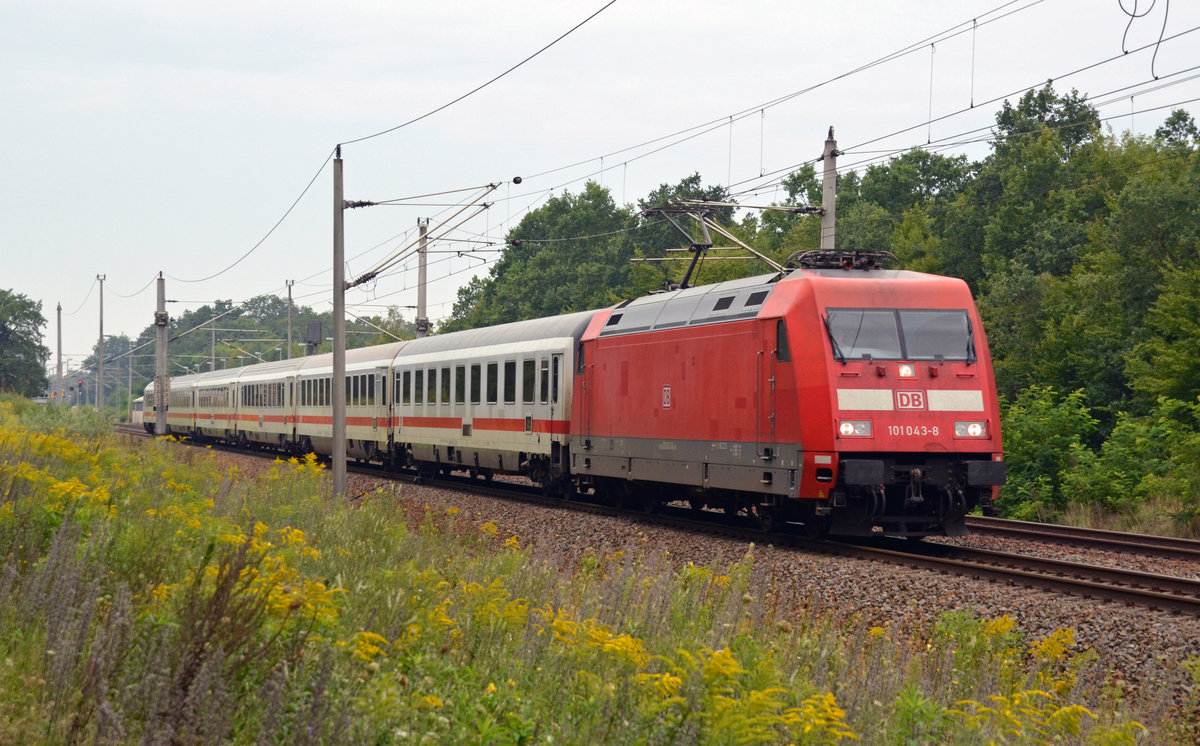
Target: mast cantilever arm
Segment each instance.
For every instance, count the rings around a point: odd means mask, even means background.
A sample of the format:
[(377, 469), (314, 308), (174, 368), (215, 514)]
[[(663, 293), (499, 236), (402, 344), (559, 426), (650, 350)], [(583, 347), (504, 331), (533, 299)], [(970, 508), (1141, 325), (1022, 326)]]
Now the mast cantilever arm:
[(710, 227), (718, 233), (732, 241), (745, 250), (750, 252), (778, 272), (784, 271), (783, 267), (775, 261), (755, 250), (743, 242), (731, 233), (712, 221), (692, 213), (688, 213), (703, 226)]

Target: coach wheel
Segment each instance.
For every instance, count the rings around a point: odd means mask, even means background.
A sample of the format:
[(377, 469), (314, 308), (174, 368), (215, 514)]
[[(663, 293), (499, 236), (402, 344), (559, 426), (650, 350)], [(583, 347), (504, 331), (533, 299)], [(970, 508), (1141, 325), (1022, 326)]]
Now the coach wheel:
[(622, 480), (606, 480), (602, 488), (604, 495), (611, 506), (619, 510), (623, 510), (632, 504), (630, 489), (628, 483)]
[(772, 532), (775, 528), (776, 520), (775, 515), (775, 511), (770, 508), (759, 506), (754, 509), (754, 516), (759, 529), (768, 533)]
[(802, 534), (805, 538), (812, 539), (818, 539), (825, 536), (829, 527), (829, 521), (826, 516), (808, 516), (802, 526)]
[(494, 475), (492, 471), (488, 469), (484, 469), (480, 471), (484, 480), (488, 482), (492, 481)]
[(473, 468), (468, 468), (468, 474), (469, 478), (473, 480), (477, 478), (479, 474), (477, 469)]

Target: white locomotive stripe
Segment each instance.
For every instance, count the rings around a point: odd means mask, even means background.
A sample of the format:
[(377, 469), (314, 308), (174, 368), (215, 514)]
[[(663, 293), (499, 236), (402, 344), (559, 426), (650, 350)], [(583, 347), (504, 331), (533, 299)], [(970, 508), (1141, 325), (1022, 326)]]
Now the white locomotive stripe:
[(894, 410), (893, 399), (893, 392), (889, 389), (842, 389), (837, 389), (838, 407), (842, 410), (856, 410), (889, 411)]
[(928, 390), (927, 395), (928, 410), (933, 411), (949, 411), (980, 412), (984, 411), (983, 394), (981, 390)]

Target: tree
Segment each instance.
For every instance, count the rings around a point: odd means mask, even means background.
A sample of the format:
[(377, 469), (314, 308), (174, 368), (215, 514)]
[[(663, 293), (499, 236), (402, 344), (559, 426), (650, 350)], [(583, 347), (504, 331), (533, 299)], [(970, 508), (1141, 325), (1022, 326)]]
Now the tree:
[(460, 292), (451, 319), (441, 326), (441, 331), (451, 331), (603, 307), (616, 302), (631, 284), (630, 260), (635, 253), (629, 231), (637, 225), (631, 210), (616, 206), (608, 189), (589, 181), (579, 194), (566, 193), (549, 199), (545, 205), (527, 214), (509, 234), (502, 258), (491, 267), (488, 278), (469, 283)]
[(1186, 111), (1182, 109), (1175, 109), (1165, 121), (1155, 132), (1155, 137), (1164, 141), (1168, 146), (1186, 149), (1190, 147), (1191, 143), (1200, 140), (1200, 133), (1192, 116)]
[(869, 166), (862, 179), (859, 191), (860, 199), (874, 203), (895, 214), (899, 213), (916, 204), (926, 202), (939, 197), (952, 199), (966, 184), (970, 169), (966, 156), (948, 157), (918, 149), (904, 153), (885, 164)]
[(1162, 396), (1186, 402), (1195, 401), (1200, 395), (1200, 268), (1177, 270), (1168, 276), (1161, 294), (1147, 315), (1146, 328), (1149, 338), (1135, 346), (1128, 354), (1126, 370), (1144, 408), (1149, 408)]
[(49, 349), (43, 345), (41, 328), (47, 323), (41, 312), (41, 304), (11, 290), (0, 290), (0, 390), (30, 397), (40, 395), (47, 385), (45, 367), (50, 355)]
[(1101, 132), (1097, 109), (1086, 102), (1086, 96), (1074, 89), (1061, 97), (1055, 94), (1052, 82), (1048, 81), (1044, 88), (1026, 91), (1015, 107), (1005, 100), (1001, 111), (996, 114), (997, 140), (993, 142), (993, 147), (998, 155), (1014, 148), (1020, 148), (1025, 139), (1036, 139), (1045, 130), (1055, 131), (1063, 144), (1067, 158), (1075, 153), (1081, 145), (1095, 138)]

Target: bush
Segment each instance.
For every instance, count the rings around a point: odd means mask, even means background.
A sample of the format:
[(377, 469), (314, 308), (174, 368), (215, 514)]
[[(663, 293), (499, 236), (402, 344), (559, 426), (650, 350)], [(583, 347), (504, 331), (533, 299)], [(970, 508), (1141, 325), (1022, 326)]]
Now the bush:
[(1063, 487), (1065, 475), (1092, 456), (1084, 444), (1087, 436), (1093, 432), (1097, 424), (1085, 404), (1083, 391), (1078, 390), (1063, 396), (1052, 387), (1033, 386), (1021, 392), (1013, 404), (1002, 403), (1002, 415), (1007, 481), (1001, 491), (998, 505), (1005, 516), (1025, 520), (1046, 520), (1063, 509), (1068, 499)]

